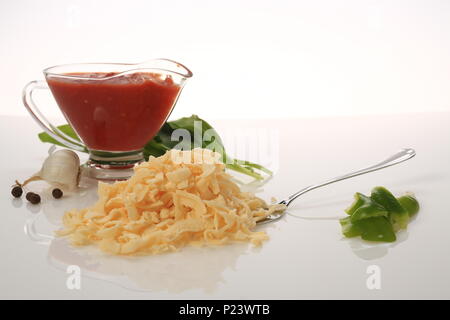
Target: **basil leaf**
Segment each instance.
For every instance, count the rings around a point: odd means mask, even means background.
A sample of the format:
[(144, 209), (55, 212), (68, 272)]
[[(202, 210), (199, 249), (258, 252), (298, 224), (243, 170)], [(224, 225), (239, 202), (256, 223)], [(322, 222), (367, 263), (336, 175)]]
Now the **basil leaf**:
[[(221, 138), (215, 129), (207, 122), (196, 115), (189, 117), (185, 117), (164, 123), (160, 130), (153, 139), (144, 146), (143, 152), (145, 160), (148, 160), (150, 156), (158, 157), (164, 154), (169, 150), (176, 148), (188, 150), (198, 147), (208, 149), (219, 153), (227, 168), (252, 177), (259, 180), (264, 178), (257, 170), (269, 175), (273, 174), (270, 170), (258, 164), (247, 161), (236, 160), (231, 158), (227, 155)], [(69, 136), (81, 142), (81, 140), (70, 125), (68, 124), (56, 127)], [(68, 148), (68, 147), (60, 143), (43, 131), (38, 136), (42, 142), (49, 143)], [(181, 141), (174, 139), (174, 131), (178, 129), (186, 130), (190, 139), (187, 141), (181, 139)]]
[[(71, 148), (59, 142), (45, 132), (42, 132), (38, 134), (39, 139), (43, 142), (45, 143), (49, 143), (64, 147), (69, 149)], [(81, 140), (73, 129), (69, 124), (64, 124), (66, 125), (61, 125), (56, 128), (59, 130), (70, 137), (76, 140), (81, 142)], [(84, 152), (88, 152), (86, 148)]]

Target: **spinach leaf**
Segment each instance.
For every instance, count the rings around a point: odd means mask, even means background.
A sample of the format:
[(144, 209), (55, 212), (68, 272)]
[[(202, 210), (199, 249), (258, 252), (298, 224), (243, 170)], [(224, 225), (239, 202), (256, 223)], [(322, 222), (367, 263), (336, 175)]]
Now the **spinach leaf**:
[[(146, 161), (151, 156), (157, 157), (163, 155), (169, 150), (176, 148), (186, 150), (190, 150), (194, 148), (204, 148), (217, 152), (221, 155), (221, 159), (226, 165), (227, 169), (233, 170), (260, 180), (265, 178), (260, 172), (272, 175), (270, 170), (258, 164), (247, 161), (234, 159), (228, 156), (225, 150), (222, 140), (216, 130), (207, 122), (196, 115), (189, 117), (184, 117), (177, 120), (166, 122), (154, 138), (145, 145), (143, 152)], [(58, 129), (76, 140), (81, 141), (71, 126), (67, 124), (58, 127)], [(68, 148), (54, 139), (46, 133), (42, 131), (38, 136), (41, 141), (46, 143), (50, 143)]]
[[(38, 134), (39, 139), (43, 142), (45, 142), (71, 149), (71, 148), (59, 142), (45, 132), (42, 132)], [(70, 125), (66, 124), (57, 127), (59, 130), (68, 136), (80, 142), (81, 142), (80, 138), (78, 136)], [(84, 147), (84, 152), (88, 152), (89, 151), (85, 148)]]

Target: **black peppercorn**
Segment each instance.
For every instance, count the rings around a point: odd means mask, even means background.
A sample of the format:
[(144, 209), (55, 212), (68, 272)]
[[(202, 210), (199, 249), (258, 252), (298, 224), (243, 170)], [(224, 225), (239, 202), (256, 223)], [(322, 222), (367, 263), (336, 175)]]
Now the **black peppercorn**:
[(57, 188), (55, 188), (54, 190), (53, 188), (52, 194), (55, 199), (58, 199), (62, 197), (63, 195), (63, 193), (61, 189)]
[(37, 204), (40, 203), (41, 199), (41, 197), (39, 195), (32, 192), (28, 192), (26, 195), (26, 199), (31, 203), (33, 204)]
[(16, 198), (17, 198), (21, 197), (23, 193), (23, 189), (19, 186), (14, 186), (12, 190), (11, 189), (11, 194)]

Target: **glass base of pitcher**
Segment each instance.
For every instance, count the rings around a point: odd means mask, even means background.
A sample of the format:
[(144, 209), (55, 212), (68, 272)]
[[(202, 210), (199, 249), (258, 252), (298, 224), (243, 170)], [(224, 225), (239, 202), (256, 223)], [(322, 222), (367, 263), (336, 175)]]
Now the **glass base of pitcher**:
[(143, 152), (141, 150), (122, 152), (111, 152), (96, 150), (89, 150), (90, 157), (86, 164), (86, 168), (90, 177), (95, 179), (112, 181), (117, 180), (125, 180), (131, 177), (134, 172), (133, 168), (138, 164), (144, 161)]

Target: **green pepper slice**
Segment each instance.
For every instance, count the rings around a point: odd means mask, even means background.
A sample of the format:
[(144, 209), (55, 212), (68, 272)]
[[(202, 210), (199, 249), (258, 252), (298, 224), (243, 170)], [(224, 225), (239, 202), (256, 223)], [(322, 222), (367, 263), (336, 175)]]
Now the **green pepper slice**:
[(353, 213), (350, 217), (352, 223), (357, 222), (356, 221), (369, 218), (380, 217), (380, 216), (387, 217), (388, 213), (385, 208), (378, 204), (371, 198), (364, 195), (360, 193), (355, 193), (355, 201), (353, 206), (348, 211)]
[(342, 227), (342, 232), (345, 237), (350, 238), (359, 236), (363, 239), (368, 241), (387, 242), (393, 242), (396, 240), (396, 236), (392, 226), (387, 217), (380, 216), (359, 220), (353, 223), (350, 218), (350, 216), (339, 220)]
[(356, 210), (364, 204), (364, 202), (365, 198), (367, 197), (360, 193), (356, 193), (354, 196), (354, 201), (345, 211), (347, 214), (351, 216)]
[(384, 207), (389, 214), (389, 219), (392, 224), (394, 231), (397, 231), (401, 229), (406, 229), (409, 222), (409, 216), (408, 212), (393, 195), (390, 191), (383, 187), (376, 187), (372, 189), (371, 196), (372, 199), (379, 204)]
[(411, 194), (407, 194), (396, 199), (398, 200), (398, 201), (401, 205), (408, 213), (409, 217), (411, 217), (418, 213), (420, 206), (416, 198)]
[(417, 199), (411, 194), (407, 194), (396, 199), (389, 190), (383, 187), (376, 187), (372, 189), (370, 198), (360, 193), (355, 193), (353, 203), (345, 211), (349, 216), (340, 220), (343, 235), (346, 237), (352, 237), (361, 236), (362, 239), (370, 241), (390, 242), (394, 242), (396, 238), (395, 232), (401, 229), (406, 229), (409, 219), (416, 214), (420, 208)]
[(380, 217), (376, 217), (360, 220), (354, 223), (357, 228), (361, 230), (361, 238), (368, 241), (392, 242), (396, 241), (396, 236), (392, 225), (387, 217), (378, 216)]
[(342, 227), (342, 232), (345, 237), (350, 238), (360, 236), (362, 232), (358, 226), (352, 223), (350, 217), (345, 217), (347, 218), (340, 219), (340, 223)]

